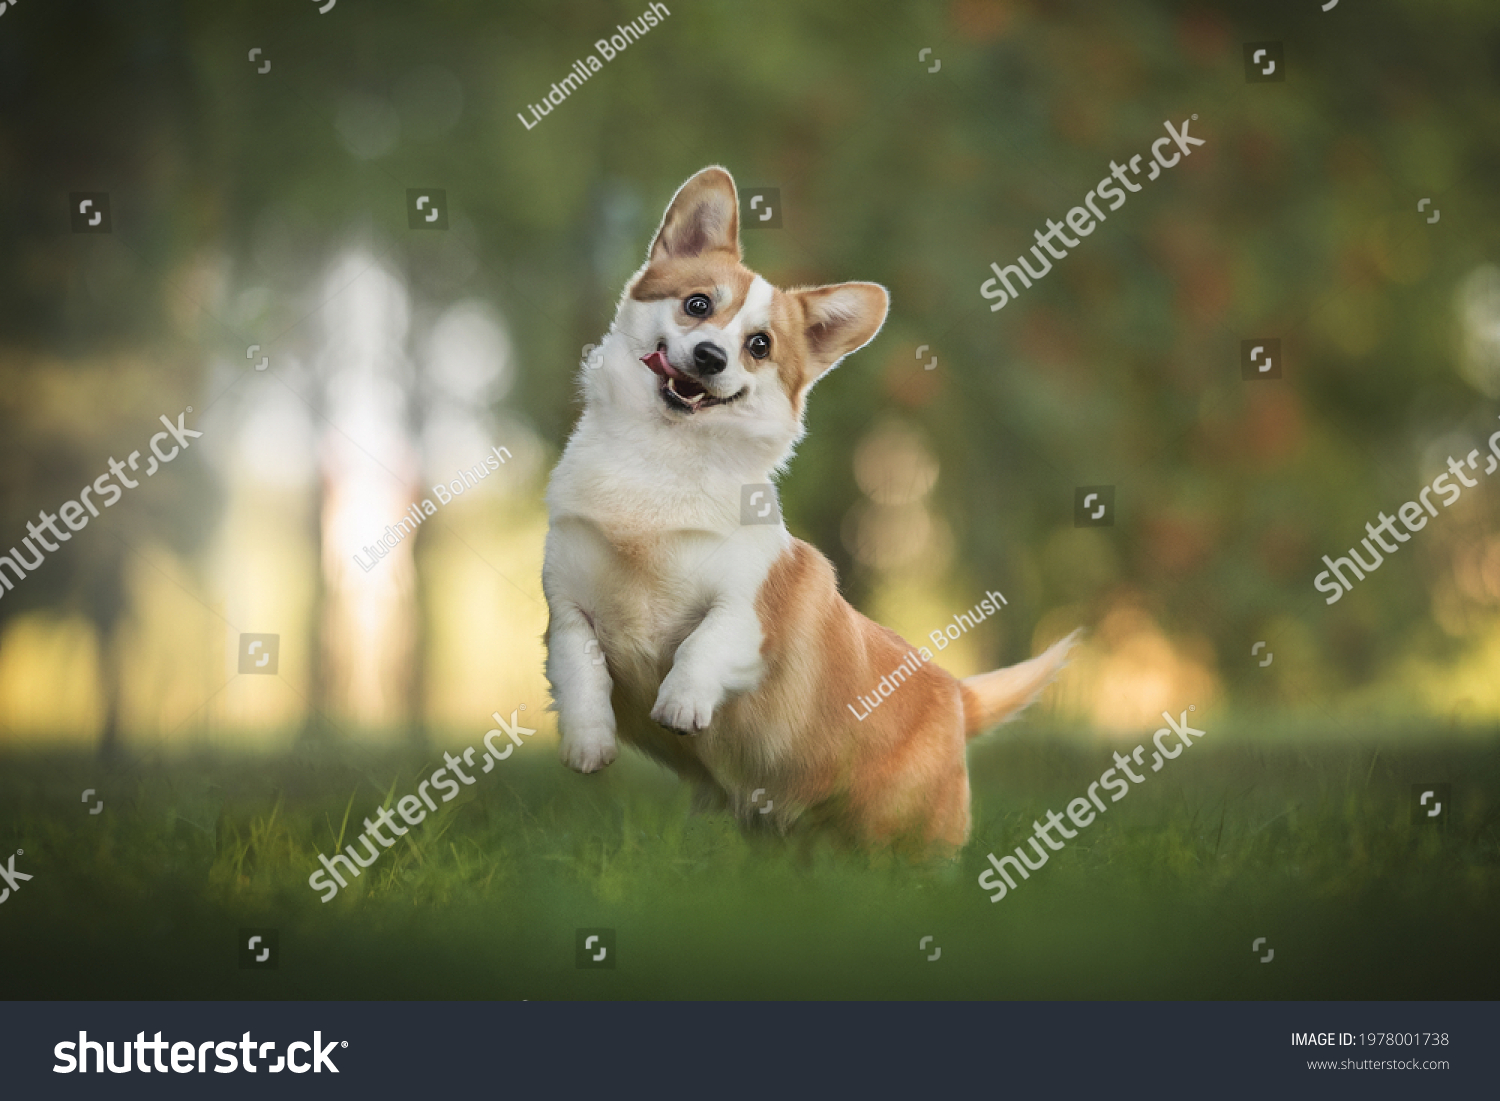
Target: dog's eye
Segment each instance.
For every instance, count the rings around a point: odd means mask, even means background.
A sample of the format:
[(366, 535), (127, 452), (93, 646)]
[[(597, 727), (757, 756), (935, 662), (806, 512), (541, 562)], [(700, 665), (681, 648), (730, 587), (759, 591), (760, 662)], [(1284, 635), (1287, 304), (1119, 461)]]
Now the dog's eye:
[(709, 297), (703, 294), (694, 294), (684, 300), (684, 309), (690, 316), (698, 318), (708, 317), (712, 310), (712, 303)]
[(771, 343), (770, 338), (764, 333), (755, 333), (746, 341), (746, 348), (755, 359), (763, 359), (769, 354)]

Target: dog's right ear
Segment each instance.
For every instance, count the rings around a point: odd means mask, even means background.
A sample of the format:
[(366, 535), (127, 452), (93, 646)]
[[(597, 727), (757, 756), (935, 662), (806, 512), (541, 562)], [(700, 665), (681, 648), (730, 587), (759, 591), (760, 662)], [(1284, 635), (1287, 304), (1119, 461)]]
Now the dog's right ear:
[(669, 257), (692, 257), (716, 250), (727, 252), (738, 262), (741, 256), (738, 229), (738, 203), (736, 187), (730, 174), (722, 167), (712, 166), (697, 173), (682, 185), (669, 205), (650, 251), (650, 261), (655, 261)]

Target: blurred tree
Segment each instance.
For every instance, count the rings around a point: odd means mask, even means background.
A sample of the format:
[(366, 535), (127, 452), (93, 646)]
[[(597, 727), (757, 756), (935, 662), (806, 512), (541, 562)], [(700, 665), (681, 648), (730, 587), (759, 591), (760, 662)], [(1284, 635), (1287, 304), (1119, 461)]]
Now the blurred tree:
[[(127, 6), (87, 2), (16, 9), (0, 36), (0, 502), (0, 545), (19, 544), (41, 509), (51, 513), (108, 469), (108, 459), (145, 449), (162, 413), (175, 419), (196, 393), (201, 360), (173, 324), (171, 282), (187, 259), (203, 184), (194, 155), (204, 142), (190, 68), (189, 29), (177, 4)], [(213, 524), (205, 476), (192, 459), (185, 458), (94, 520), (0, 600), (0, 629), (17, 614), (44, 607), (77, 612), (90, 618), (98, 632), (106, 716), (100, 742), (105, 753), (117, 748), (120, 688), (116, 633), (125, 609), (124, 574), (127, 557), (154, 540), (188, 554)], [(113, 233), (75, 236), (69, 225), (71, 191), (106, 191), (110, 198)]]

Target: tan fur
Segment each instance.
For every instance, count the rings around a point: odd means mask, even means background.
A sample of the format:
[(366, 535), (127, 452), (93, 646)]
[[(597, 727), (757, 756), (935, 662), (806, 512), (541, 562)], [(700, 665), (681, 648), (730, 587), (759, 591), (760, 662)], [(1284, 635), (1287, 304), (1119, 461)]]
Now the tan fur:
[[(800, 812), (800, 826), (820, 828), (861, 847), (890, 847), (909, 852), (949, 852), (965, 844), (971, 824), (965, 743), (985, 728), (1014, 718), (1061, 671), (1073, 635), (1022, 665), (959, 681), (933, 663), (923, 664), (861, 722), (846, 707), (861, 692), (868, 693), (915, 648), (899, 635), (861, 615), (839, 595), (834, 567), (812, 546), (798, 540), (776, 563), (756, 597), (767, 673), (756, 691), (729, 700), (715, 722), (731, 729), (758, 731), (755, 740), (734, 744), (732, 755), (715, 759), (718, 780), (698, 757), (699, 741), (660, 727), (646, 716), (680, 638), (669, 638), (650, 668), (610, 668), (616, 679), (615, 709), (620, 737), (695, 785), (698, 807), (734, 807), (747, 827), (764, 824), (755, 806), (737, 806), (730, 789), (744, 785), (772, 791), (787, 812)], [(631, 622), (626, 634), (647, 633), (654, 627), (638, 622), (651, 614), (642, 596), (658, 584), (648, 540), (612, 539), (624, 569), (610, 589), (615, 594), (602, 620)], [(611, 638), (600, 637), (606, 651), (618, 653)], [(790, 820), (778, 814), (771, 826)]]
[(652, 301), (668, 297), (680, 298), (697, 291), (715, 297), (716, 287), (728, 285), (733, 295), (727, 303), (719, 302), (713, 320), (722, 320), (738, 313), (755, 275), (739, 264), (737, 259), (722, 251), (715, 251), (700, 256), (681, 258), (666, 256), (654, 260), (631, 287), (630, 296), (640, 301)]
[(1038, 656), (1015, 666), (965, 678), (961, 683), (963, 703), (968, 735), (971, 739), (992, 726), (1011, 720), (1031, 704), (1062, 669), (1067, 654), (1080, 632), (1075, 631)]
[[(933, 663), (923, 664), (861, 722), (845, 706), (862, 690), (868, 692), (914, 648), (894, 632), (862, 616), (840, 596), (833, 566), (810, 545), (796, 540), (763, 584), (757, 602), (765, 637), (762, 650), (768, 669), (759, 691), (732, 703), (725, 714), (738, 724), (796, 734), (777, 745), (774, 784), (795, 804), (809, 808), (809, 820), (861, 845), (892, 846), (910, 851), (952, 850), (964, 845), (970, 829), (969, 790), (965, 753), (967, 737), (978, 726), (1014, 717), (989, 706), (977, 716), (966, 715), (966, 699), (975, 693)], [(1028, 686), (1028, 695), (1011, 700), (1019, 711), (1056, 674), (1072, 641), (1071, 637), (1037, 658), (999, 674), (1019, 674), (1011, 682)]]

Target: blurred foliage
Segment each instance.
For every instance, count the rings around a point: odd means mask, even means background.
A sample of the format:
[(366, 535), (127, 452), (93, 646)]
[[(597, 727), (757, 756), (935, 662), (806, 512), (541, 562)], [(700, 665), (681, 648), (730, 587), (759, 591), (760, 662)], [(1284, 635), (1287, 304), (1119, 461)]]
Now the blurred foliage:
[[(5, 532), (70, 495), (80, 479), (191, 388), (213, 354), (241, 363), (245, 345), (304, 346), (318, 271), (339, 241), (362, 235), (406, 272), (419, 307), (474, 294), (498, 303), (513, 328), (520, 374), (510, 402), (559, 447), (576, 413), (573, 378), (583, 345), (598, 339), (672, 189), (705, 163), (724, 163), (743, 186), (780, 186), (785, 228), (745, 233), (747, 263), (782, 285), (873, 278), (892, 288), (893, 313), (882, 336), (818, 387), (784, 497), (793, 528), (835, 558), (856, 600), (879, 580), (849, 555), (842, 524), (859, 495), (849, 457), (870, 425), (894, 418), (918, 427), (941, 464), (930, 506), (952, 531), (959, 587), (1013, 593), (1007, 659), (1029, 651), (1032, 626), (1050, 609), (1089, 624), (1123, 601), (1143, 605), (1170, 635), (1205, 638), (1235, 684), (1251, 642), (1288, 621), (1308, 644), (1319, 689), (1374, 680), (1405, 652), (1453, 653), (1493, 617), (1493, 601), (1469, 592), (1476, 617), (1435, 619), (1432, 606), (1457, 557), (1495, 524), (1494, 488), (1434, 524), (1334, 609), (1311, 586), (1322, 553), (1342, 554), (1380, 508), (1391, 512), (1438, 472), (1427, 449), (1446, 437), (1483, 445), (1497, 409), (1460, 376), (1455, 297), (1466, 276), (1499, 252), (1500, 9), (1481, 0), (1384, 0), (1323, 12), (1308, 2), (1050, 4), (1005, 0), (912, 4), (685, 2), (529, 130), (516, 118), (643, 4), (368, 0), (320, 15), (312, 4), (77, 2), (20, 6), (0, 27), (0, 423)], [(1137, 194), (1036, 286), (995, 314), (977, 293), (992, 260), (1008, 263), (1110, 170), (1192, 114), (1205, 146)], [(116, 230), (110, 238), (71, 235), (65, 197), (70, 190), (109, 190)], [(1283, 340), (1286, 378), (1247, 386), (1238, 375), (1239, 340), (1272, 335)], [(445, 187), (453, 210), (448, 234), (410, 233), (403, 204), (408, 187)], [(1116, 484), (1120, 520), (1112, 530), (1072, 528), (1073, 486)], [(1287, 82), (1246, 84), (1240, 44), (1265, 39), (1286, 41)], [(188, 538), (207, 515), (182, 500), (142, 523)], [(77, 600), (92, 567), (50, 573), (47, 601)], [(924, 343), (941, 357), (929, 374), (913, 354)], [(44, 370), (58, 391), (46, 406), (34, 376)], [(1443, 212), (1434, 226), (1415, 211), (1424, 196)], [(943, 63), (937, 74), (916, 58), (925, 46)]]

